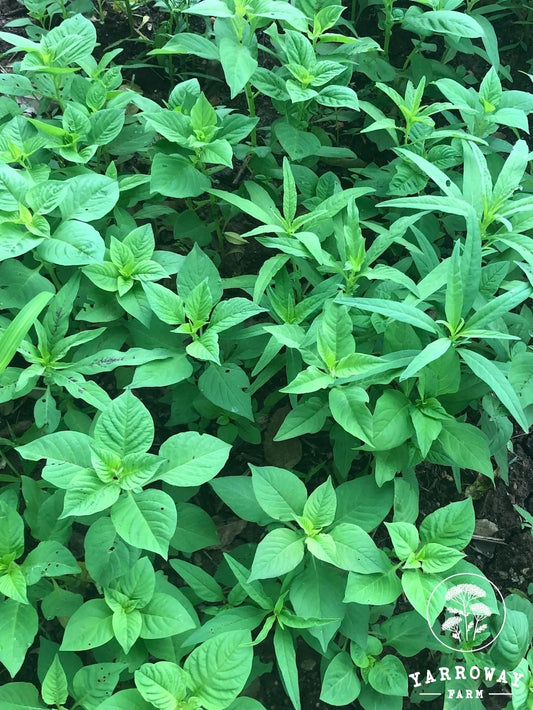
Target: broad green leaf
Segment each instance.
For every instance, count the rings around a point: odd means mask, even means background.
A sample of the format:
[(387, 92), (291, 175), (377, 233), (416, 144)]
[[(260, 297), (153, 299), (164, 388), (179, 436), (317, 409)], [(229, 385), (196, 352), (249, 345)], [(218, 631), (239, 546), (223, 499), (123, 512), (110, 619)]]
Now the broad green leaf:
[(32, 684), (24, 682), (17, 682), (15, 683), (6, 683), (0, 686), (0, 704), (3, 710), (43, 710), (47, 707), (39, 700), (37, 689)]
[(79, 704), (88, 710), (96, 710), (101, 707), (101, 703), (109, 697), (113, 692), (119, 680), (120, 673), (126, 668), (125, 663), (99, 663), (82, 667), (78, 670), (73, 679), (73, 694)]
[(424, 518), (419, 528), (421, 540), (424, 544), (431, 543), (437, 543), (460, 550), (466, 547), (470, 541), (475, 527), (475, 517), (472, 499), (467, 497), (465, 500), (451, 503), (435, 511)]
[(119, 455), (123, 456), (127, 454), (145, 453), (152, 444), (154, 435), (154, 427), (151, 415), (142, 402), (128, 390), (113, 401), (98, 418), (94, 432), (94, 436), (98, 443), (108, 447)]
[(78, 265), (84, 265), (103, 261), (105, 249), (104, 241), (96, 229), (86, 222), (74, 220), (64, 220), (52, 234), (50, 238), (43, 241), (37, 248), (36, 252), (42, 260), (55, 264), (67, 266)]
[(188, 159), (180, 155), (169, 155), (157, 151), (152, 163), (150, 184), (151, 190), (166, 196), (178, 198), (197, 197), (210, 188), (211, 183), (208, 176), (196, 169)]
[(359, 604), (367, 604), (376, 605), (389, 604), (395, 601), (401, 593), (402, 586), (394, 568), (387, 572), (365, 574), (354, 572), (349, 572), (344, 602), (355, 602)]
[(141, 610), (142, 620), (141, 638), (146, 639), (155, 639), (171, 637), (179, 633), (194, 629), (197, 623), (191, 616), (185, 607), (175, 598), (169, 594), (156, 592), (149, 603)]
[(244, 417), (253, 422), (253, 417), (250, 394), (245, 391), (249, 386), (248, 378), (243, 369), (231, 363), (223, 366), (211, 363), (198, 379), (198, 389), (209, 401), (227, 411)]
[(64, 633), (61, 651), (76, 651), (90, 649), (103, 645), (113, 638), (112, 613), (103, 599), (92, 599), (81, 606), (70, 618)]
[(217, 546), (221, 543), (216, 528), (209, 514), (198, 506), (188, 503), (179, 503), (177, 506), (177, 525), (174, 534), (170, 540), (170, 545), (173, 550), (189, 553), (212, 546)]
[[(417, 569), (411, 570), (404, 570), (402, 574), (401, 586), (407, 598), (416, 611), (423, 617), (428, 619), (429, 623), (432, 625), (444, 607), (446, 591), (448, 587), (446, 583), (441, 584), (442, 580), (446, 575), (442, 576), (423, 572)], [(450, 581), (449, 586), (454, 583)]]
[(203, 569), (184, 560), (172, 559), (170, 563), (174, 570), (181, 576), (200, 599), (210, 602), (219, 602), (223, 600), (224, 596), (222, 589), (216, 580)]
[(354, 383), (346, 386), (332, 388), (329, 393), (329, 404), (332, 416), (343, 428), (344, 430), (368, 444), (373, 445), (373, 424), (372, 415), (365, 404), (368, 402), (368, 396), (364, 389)]
[(499, 666), (510, 670), (515, 668), (526, 653), (530, 640), (527, 618), (523, 612), (512, 609), (508, 609), (504, 626), (496, 641), (490, 650), (490, 656), (493, 662), (497, 663)]
[(435, 33), (439, 34), (452, 35), (458, 38), (464, 37), (469, 38), (473, 38), (484, 37), (485, 33), (481, 25), (477, 22), (475, 18), (462, 12), (441, 9), (422, 12), (417, 6), (411, 6), (405, 16), (402, 23), (406, 30), (418, 33), (423, 36)]
[[(235, 476), (225, 476), (209, 481), (215, 492), (230, 509), (241, 519), (264, 526), (273, 521), (273, 518), (265, 512), (259, 504), (255, 495), (251, 477)], [(181, 517), (178, 514), (178, 529), (180, 526)]]
[(114, 635), (118, 643), (121, 647), (125, 654), (129, 653), (132, 647), (139, 637), (142, 627), (142, 615), (138, 609), (126, 610), (120, 607), (113, 611), (112, 622)]
[(161, 710), (176, 710), (177, 703), (185, 697), (187, 689), (187, 675), (176, 663), (161, 661), (156, 663), (145, 663), (140, 669), (135, 671), (135, 685), (145, 700)]
[(155, 489), (148, 489), (135, 494), (127, 492), (114, 504), (111, 510), (111, 519), (118, 533), (128, 544), (141, 549), (151, 550), (167, 558), (169, 542), (176, 529), (177, 519), (176, 507), (171, 497), (162, 491)]
[(385, 523), (388, 532), (394, 547), (398, 559), (403, 560), (407, 559), (411, 553), (417, 550), (420, 542), (418, 532), (414, 525), (406, 522), (394, 522), (392, 523)]
[(24, 548), (24, 523), (22, 517), (17, 513), (16, 509), (9, 505), (7, 501), (0, 499), (0, 557), (14, 553), (15, 559), (22, 555)]
[(397, 390), (385, 390), (376, 403), (373, 416), (373, 437), (372, 444), (379, 452), (395, 448), (408, 439), (412, 434), (412, 426), (409, 414), (411, 408), (411, 404), (407, 397)]
[(297, 567), (303, 559), (305, 550), (304, 537), (298, 532), (279, 527), (271, 532), (258, 544), (252, 566), (250, 580), (278, 577), (283, 575)]
[(206, 710), (223, 710), (231, 704), (243, 688), (251, 670), (253, 657), (253, 648), (251, 644), (251, 635), (247, 630), (220, 634), (214, 638), (207, 640), (190, 654), (184, 664), (184, 668), (190, 676), (193, 694), (199, 698)]
[(177, 434), (167, 439), (162, 445), (159, 451), (159, 456), (164, 458), (168, 461), (158, 474), (156, 478), (176, 486), (196, 486), (211, 480), (223, 467), (226, 463), (231, 449), (230, 445), (211, 435), (191, 431)]
[(48, 577), (58, 577), (68, 574), (80, 574), (80, 568), (71, 552), (65, 547), (55, 540), (46, 540), (40, 542), (34, 549), (30, 551), (26, 557), (22, 566), (28, 585), (36, 584), (43, 576)]
[(270, 516), (276, 520), (285, 521), (295, 520), (297, 516), (301, 515), (307, 498), (307, 493), (304, 483), (294, 474), (287, 470), (271, 466), (261, 467), (250, 465), (254, 494), (261, 508)]
[(38, 629), (38, 619), (36, 610), (29, 604), (24, 604), (11, 599), (0, 600), (0, 661), (5, 666), (12, 678), (20, 670), (27, 652), (33, 641)]
[(479, 472), (493, 480), (494, 473), (490, 459), (490, 451), (486, 435), (478, 429), (472, 425), (454, 420), (447, 420), (443, 422), (443, 427), (437, 441), (441, 444), (446, 455), (457, 465), (463, 468), (469, 468)]
[(401, 374), (399, 379), (402, 381), (413, 376), (430, 363), (440, 358), (443, 354), (447, 352), (451, 345), (451, 340), (448, 338), (440, 338), (431, 342), (421, 351), (416, 355), (408, 366)]
[(329, 704), (335, 706), (343, 706), (351, 704), (358, 696), (361, 688), (361, 684), (354, 664), (348, 652), (342, 651), (334, 656), (327, 668), (323, 678), (320, 699)]
[(247, 45), (237, 41), (232, 36), (223, 36), (219, 44), (219, 53), (222, 66), (227, 84), (229, 86), (232, 99), (240, 93), (252, 76), (258, 66), (256, 58), (252, 54), (250, 49)]
[(328, 479), (314, 490), (309, 497), (304, 506), (302, 517), (310, 522), (315, 529), (318, 529), (329, 526), (333, 521), (335, 517), (337, 502), (335, 491), (329, 477)]
[(43, 680), (41, 692), (43, 699), (48, 705), (62, 705), (66, 702), (68, 695), (67, 678), (64, 670), (57, 653)]
[(107, 176), (90, 173), (69, 178), (66, 182), (67, 190), (60, 204), (61, 213), (63, 220), (79, 220), (83, 222), (91, 222), (103, 217), (112, 210), (118, 200), (119, 192), (117, 181)]
[(357, 525), (366, 532), (372, 531), (382, 522), (389, 512), (393, 504), (393, 486), (389, 482), (379, 488), (373, 475), (366, 475), (343, 483), (336, 489), (337, 501), (336, 524), (343, 523), (349, 523)]
[(401, 661), (398, 657), (391, 655), (387, 655), (377, 660), (375, 664), (370, 667), (368, 676), (368, 680), (371, 686), (380, 693), (387, 695), (398, 696), (398, 695), (405, 696), (409, 695), (407, 673)]
[(355, 346), (355, 342), (352, 334), (353, 326), (351, 319), (346, 308), (333, 302), (328, 302), (324, 308), (323, 314), (321, 318), (317, 333), (317, 347), (319, 356), (325, 364), (329, 371), (333, 374), (336, 364), (343, 358), (353, 353)]
[(438, 573), (448, 570), (456, 564), (461, 559), (466, 555), (452, 548), (436, 543), (428, 543), (421, 548), (416, 557), (421, 561), (422, 571), (429, 573)]
[(153, 710), (154, 707), (152, 703), (147, 702), (136, 689), (129, 689), (125, 690), (122, 690), (103, 701), (98, 707), (98, 710)]
[(333, 384), (335, 380), (333, 376), (314, 366), (310, 366), (298, 373), (294, 379), (285, 387), (280, 389), (280, 392), (292, 394), (302, 394), (314, 392), (318, 390), (323, 389)]
[(321, 430), (327, 418), (328, 411), (323, 400), (318, 397), (311, 397), (295, 406), (287, 415), (274, 438), (275, 442), (282, 441), (301, 436), (305, 434), (315, 433)]
[(91, 525), (86, 534), (84, 542), (85, 552), (85, 562), (88, 572), (95, 581), (103, 587), (107, 587), (112, 580), (127, 572), (139, 556), (140, 550), (130, 547), (121, 539), (109, 517), (101, 517)]

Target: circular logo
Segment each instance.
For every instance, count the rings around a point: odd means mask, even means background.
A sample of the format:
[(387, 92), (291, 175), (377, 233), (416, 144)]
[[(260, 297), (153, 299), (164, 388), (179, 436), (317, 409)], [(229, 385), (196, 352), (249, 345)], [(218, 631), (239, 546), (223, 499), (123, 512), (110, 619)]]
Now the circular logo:
[[(506, 609), (503, 595), (493, 583), (481, 574), (469, 573), (457, 573), (441, 581), (435, 588), (429, 598), (426, 610), (426, 619), (431, 632), (438, 642), (449, 650), (473, 653), (487, 648), (496, 640), (503, 628), (506, 618)], [(443, 609), (438, 614), (434, 612), (439, 609)]]

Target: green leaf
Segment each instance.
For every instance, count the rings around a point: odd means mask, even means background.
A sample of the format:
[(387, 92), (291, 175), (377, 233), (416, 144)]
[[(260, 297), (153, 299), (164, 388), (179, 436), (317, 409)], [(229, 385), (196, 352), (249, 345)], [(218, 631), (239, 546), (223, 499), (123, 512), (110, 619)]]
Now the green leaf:
[(52, 234), (50, 238), (42, 242), (36, 249), (36, 253), (42, 260), (55, 264), (68, 266), (77, 265), (84, 265), (103, 261), (105, 249), (105, 243), (96, 229), (87, 223), (75, 220), (64, 220)]
[(502, 403), (508, 410), (525, 432), (529, 432), (529, 424), (518, 397), (512, 386), (503, 373), (494, 362), (489, 360), (477, 352), (464, 348), (460, 348), (459, 353), (463, 360), (477, 377), (488, 385)]
[(139, 556), (140, 550), (131, 548), (121, 539), (109, 517), (101, 517), (91, 525), (86, 534), (84, 542), (85, 552), (85, 562), (87, 570), (93, 579), (103, 587), (107, 587), (112, 580), (126, 573)]
[(381, 694), (396, 696), (406, 696), (409, 694), (407, 673), (400, 659), (395, 656), (387, 655), (382, 658), (378, 659), (374, 665), (370, 667), (368, 675), (368, 680), (371, 686)]
[(315, 489), (309, 497), (304, 506), (302, 517), (309, 521), (315, 529), (326, 527), (332, 523), (335, 517), (337, 502), (335, 491), (331, 482), (331, 478), (329, 476), (326, 481)]
[(429, 573), (436, 573), (445, 571), (451, 568), (461, 559), (466, 555), (452, 548), (436, 543), (428, 543), (421, 548), (416, 558), (421, 561), (423, 571)]
[(109, 697), (113, 692), (119, 680), (120, 673), (126, 668), (125, 664), (121, 663), (99, 663), (86, 666), (79, 669), (76, 673), (73, 679), (73, 693), (78, 704), (89, 710), (96, 710), (101, 707), (101, 703)]
[(188, 503), (179, 503), (177, 506), (177, 516), (178, 520), (176, 529), (174, 534), (170, 541), (170, 546), (175, 550), (190, 553), (209, 547), (220, 545), (220, 540), (215, 526), (209, 515), (201, 508), (195, 505)]
[(302, 514), (307, 497), (307, 493), (304, 483), (294, 474), (287, 470), (271, 466), (263, 467), (254, 466), (250, 464), (254, 494), (261, 508), (272, 518), (276, 520), (285, 521), (295, 520), (298, 516)]
[(10, 562), (7, 566), (3, 565), (4, 569), (0, 576), (0, 593), (17, 601), (26, 604), (28, 603), (26, 592), (26, 581), (22, 570), (18, 564), (14, 562)]
[(334, 656), (327, 668), (323, 678), (320, 696), (320, 699), (324, 702), (334, 706), (344, 706), (354, 702), (361, 690), (361, 684), (356, 669), (349, 653), (342, 651)]
[(244, 417), (253, 422), (253, 416), (251, 402), (251, 396), (244, 390), (250, 386), (248, 378), (243, 369), (232, 363), (227, 363), (222, 366), (211, 363), (198, 380), (198, 387), (200, 391), (209, 401), (227, 411)]
[(179, 633), (188, 631), (195, 628), (197, 622), (192, 618), (186, 608), (175, 598), (169, 594), (156, 592), (149, 603), (141, 610), (142, 620), (141, 638), (146, 639), (154, 639), (167, 638), (175, 635)]
[(61, 651), (76, 651), (90, 649), (103, 645), (113, 638), (112, 613), (103, 599), (92, 599), (81, 606), (70, 618), (64, 633)]
[(343, 358), (353, 353), (355, 348), (355, 342), (352, 334), (353, 326), (351, 319), (346, 308), (330, 301), (326, 303), (317, 333), (317, 342), (318, 354), (325, 364), (329, 371), (333, 374), (336, 364)]
[(479, 472), (493, 480), (494, 474), (490, 458), (490, 452), (486, 435), (472, 425), (454, 420), (445, 420), (438, 440), (447, 456), (457, 465), (463, 468), (469, 468)]
[(143, 549), (154, 551), (167, 559), (169, 542), (176, 529), (177, 519), (176, 507), (171, 497), (162, 491), (155, 489), (147, 489), (136, 494), (126, 493), (114, 504), (111, 510), (111, 519), (119, 535), (130, 545)]
[[(409, 31), (415, 32), (423, 36), (435, 33), (448, 35), (449, 34), (459, 38), (463, 37), (468, 38), (473, 38), (484, 37), (485, 33), (481, 25), (477, 22), (475, 18), (464, 13), (451, 10), (434, 10), (422, 12), (418, 7), (410, 7), (402, 22), (405, 29)], [(413, 10), (418, 10), (418, 12), (413, 12)]]
[(36, 584), (43, 577), (58, 577), (68, 574), (80, 574), (80, 568), (73, 555), (68, 549), (58, 542), (54, 540), (46, 540), (39, 543), (26, 557), (22, 566), (28, 585)]
[(16, 559), (24, 552), (24, 523), (22, 518), (13, 507), (10, 506), (7, 501), (0, 499), (0, 557), (14, 553)]
[(52, 293), (42, 292), (33, 297), (31, 301), (25, 305), (0, 335), (0, 373), (4, 371), (11, 361), (23, 339), (33, 324), (37, 317), (52, 297)]
[(0, 600), (0, 661), (5, 666), (12, 678), (20, 670), (27, 652), (33, 641), (38, 629), (38, 616), (34, 608), (29, 604), (23, 604), (11, 599)]
[(44, 702), (50, 705), (63, 705), (66, 701), (68, 696), (67, 677), (57, 654), (56, 654), (43, 680), (41, 692)]
[(379, 451), (386, 451), (397, 447), (409, 438), (412, 434), (412, 424), (409, 414), (411, 407), (410, 402), (406, 396), (397, 390), (386, 390), (377, 400), (373, 416), (373, 446)]
[(468, 545), (474, 532), (475, 524), (475, 516), (472, 498), (469, 497), (462, 501), (451, 503), (429, 514), (422, 522), (419, 529), (421, 539), (424, 544), (431, 543), (437, 543), (460, 550)]
[(232, 99), (239, 94), (250, 79), (257, 68), (258, 64), (256, 59), (252, 54), (249, 47), (242, 43), (236, 41), (230, 36), (223, 36), (219, 44), (219, 49), (220, 59), (224, 73), (225, 78), (230, 90)]
[(402, 381), (416, 374), (428, 364), (437, 360), (448, 351), (451, 345), (451, 340), (448, 338), (440, 338), (431, 342), (422, 350), (416, 355), (406, 369), (401, 374), (399, 379)]
[(526, 653), (530, 640), (530, 636), (528, 628), (527, 617), (523, 612), (508, 608), (506, 616), (505, 623), (496, 641), (490, 650), (490, 656), (493, 662), (504, 668), (510, 670), (515, 668)]
[(230, 445), (211, 435), (191, 431), (177, 434), (172, 436), (163, 443), (159, 451), (159, 456), (165, 458), (169, 462), (158, 472), (157, 479), (176, 486), (196, 486), (209, 481), (216, 476), (227, 462), (231, 449)]
[(274, 647), (276, 659), (282, 680), (286, 691), (295, 709), (296, 710), (301, 710), (301, 706), (299, 690), (298, 670), (293, 639), (289, 630), (283, 629), (278, 625), (276, 625), (274, 636)]
[[(417, 569), (411, 570), (404, 570), (402, 576), (401, 585), (407, 598), (416, 611), (423, 617), (428, 619), (429, 623), (432, 625), (444, 607), (447, 584), (441, 584), (443, 578), (438, 575), (425, 573)], [(431, 598), (429, 609), (428, 606)]]
[(157, 151), (152, 162), (150, 187), (152, 191), (166, 196), (178, 198), (197, 197), (210, 188), (211, 184), (209, 177), (196, 169), (188, 159), (180, 155), (168, 155)]
[(372, 415), (365, 404), (368, 402), (368, 396), (365, 390), (354, 383), (346, 386), (332, 388), (329, 393), (329, 404), (332, 416), (344, 430), (368, 444), (373, 445), (373, 422)]
[(129, 689), (125, 690), (122, 690), (103, 701), (98, 707), (98, 710), (153, 710), (154, 706), (150, 703), (146, 701), (136, 689)]
[(46, 706), (42, 704), (39, 699), (37, 689), (32, 685), (28, 683), (17, 682), (15, 683), (6, 683), (0, 686), (0, 704), (3, 710), (43, 710)]
[(352, 89), (348, 87), (337, 85), (330, 85), (321, 89), (315, 99), (317, 103), (326, 106), (337, 108), (348, 108), (354, 110), (359, 110), (359, 103), (356, 92)]
[(419, 543), (419, 536), (416, 527), (412, 524), (404, 522), (394, 522), (392, 523), (385, 523), (395, 550), (398, 559), (402, 560), (406, 560), (410, 554), (418, 549)]
[(107, 176), (90, 173), (69, 178), (66, 182), (67, 190), (60, 204), (61, 213), (63, 220), (79, 220), (83, 222), (91, 222), (103, 217), (112, 210), (119, 198), (119, 191), (117, 181)]
[(295, 531), (282, 528), (278, 528), (267, 534), (257, 546), (251, 572), (250, 581), (257, 579), (271, 578), (281, 576), (292, 570), (299, 565), (304, 556), (305, 548), (303, 535)]
[(329, 535), (335, 544), (335, 552), (332, 561), (340, 568), (364, 574), (371, 574), (389, 572), (391, 565), (384, 551), (378, 548), (370, 536), (358, 526), (350, 523), (341, 523), (334, 527)]
[(128, 454), (145, 453), (150, 447), (153, 441), (154, 433), (154, 426), (150, 413), (139, 399), (135, 397), (129, 390), (112, 401), (112, 402), (99, 417), (96, 423), (94, 434), (95, 439), (101, 444), (109, 448), (121, 456)]
[(225, 598), (222, 589), (216, 580), (199, 567), (183, 560), (174, 559), (169, 561), (173, 568), (186, 582), (200, 599), (210, 602), (220, 602)]
[(232, 298), (228, 300), (220, 302), (214, 309), (209, 320), (209, 331), (217, 333), (224, 331), (263, 311), (264, 310), (248, 299), (240, 298)]
[(135, 609), (130, 610), (126, 610), (119, 607), (113, 611), (112, 622), (114, 635), (117, 641), (123, 650), (125, 654), (129, 653), (132, 647), (139, 637), (142, 627), (142, 616), (139, 610)]
[(310, 366), (298, 373), (294, 379), (285, 387), (280, 389), (280, 392), (292, 394), (302, 394), (314, 392), (318, 390), (326, 388), (334, 383), (334, 377), (315, 366)]
[(144, 699), (161, 710), (176, 710), (177, 702), (184, 699), (187, 691), (187, 674), (175, 663), (162, 661), (162, 662), (143, 664), (140, 669), (135, 671), (135, 684)]
[(327, 418), (328, 410), (323, 401), (320, 397), (310, 397), (297, 405), (290, 411), (280, 427), (274, 438), (275, 442), (283, 441), (310, 433), (315, 433), (321, 430)]
[(337, 504), (336, 523), (349, 523), (357, 525), (367, 532), (374, 530), (385, 518), (393, 505), (393, 487), (389, 482), (379, 488), (373, 475), (367, 475), (341, 484), (337, 489)]
[(223, 710), (231, 704), (244, 687), (252, 667), (253, 653), (253, 648), (251, 644), (251, 634), (247, 631), (237, 631), (219, 634), (215, 637), (204, 642), (190, 654), (184, 664), (184, 668), (190, 676), (192, 693), (198, 697), (206, 710)]
[(343, 304), (357, 308), (364, 311), (374, 312), (391, 318), (397, 321), (407, 323), (431, 333), (438, 333), (437, 325), (430, 316), (420, 309), (410, 305), (390, 300), (371, 298), (359, 298), (346, 297), (337, 299), (337, 302)]
[(401, 593), (402, 586), (394, 568), (392, 568), (387, 572), (365, 574), (354, 572), (349, 572), (344, 602), (355, 602), (359, 604), (367, 604), (376, 605), (389, 604), (395, 601)]
[[(251, 477), (235, 476), (225, 476), (211, 481), (210, 484), (215, 492), (230, 509), (241, 519), (264, 526), (273, 521), (272, 517), (265, 513), (259, 504), (255, 495)], [(180, 524), (180, 518), (178, 515), (178, 528)]]

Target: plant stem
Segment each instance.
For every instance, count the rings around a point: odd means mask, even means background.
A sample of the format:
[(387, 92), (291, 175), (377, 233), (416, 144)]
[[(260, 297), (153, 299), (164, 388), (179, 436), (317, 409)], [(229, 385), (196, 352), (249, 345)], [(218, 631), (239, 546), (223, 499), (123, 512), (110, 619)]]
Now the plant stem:
[(131, 7), (130, 0), (124, 0), (124, 3), (126, 11), (128, 22), (130, 29), (132, 33), (134, 29), (133, 17)]
[[(251, 118), (256, 118), (254, 94), (251, 87), (249, 81), (245, 86), (245, 92), (248, 108), (249, 114)], [(252, 146), (255, 147), (257, 146), (257, 137), (256, 126), (254, 126), (251, 132), (250, 138)]]

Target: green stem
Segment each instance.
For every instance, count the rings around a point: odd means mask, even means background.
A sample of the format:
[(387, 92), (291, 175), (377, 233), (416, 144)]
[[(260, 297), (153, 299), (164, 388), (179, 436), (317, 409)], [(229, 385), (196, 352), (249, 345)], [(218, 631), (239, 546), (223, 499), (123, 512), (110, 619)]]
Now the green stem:
[[(245, 86), (245, 92), (248, 108), (249, 114), (251, 118), (256, 118), (254, 94), (251, 87), (249, 81)], [(250, 138), (252, 147), (257, 147), (257, 137), (256, 126), (254, 126), (251, 132)]]
[(219, 220), (216, 215), (216, 204), (214, 195), (210, 194), (210, 206), (211, 218), (215, 225), (220, 252), (220, 256), (222, 257), (224, 253), (225, 249), (224, 237), (221, 229)]
[(392, 18), (393, 0), (385, 0), (385, 33), (384, 48), (384, 52), (387, 58), (389, 57), (389, 49), (392, 30), (393, 20)]
[(126, 11), (128, 22), (130, 29), (132, 33), (134, 29), (133, 17), (131, 7), (130, 0), (124, 0), (124, 3)]

